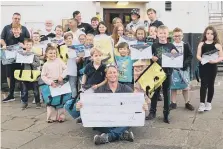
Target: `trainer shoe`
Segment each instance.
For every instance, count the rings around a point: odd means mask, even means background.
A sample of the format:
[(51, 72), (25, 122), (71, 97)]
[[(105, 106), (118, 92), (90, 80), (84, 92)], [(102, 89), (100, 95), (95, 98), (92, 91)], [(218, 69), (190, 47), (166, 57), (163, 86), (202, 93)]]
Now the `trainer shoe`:
[(213, 108), (212, 107), (211, 103), (207, 102), (205, 106), (205, 111), (209, 111)]
[(120, 140), (124, 140), (132, 142), (134, 141), (134, 135), (132, 131), (130, 131), (126, 130), (120, 137)]
[(185, 104), (185, 108), (191, 111), (194, 111), (194, 107), (188, 102)]
[(9, 95), (9, 97), (8, 95), (5, 99), (1, 100), (4, 102), (2, 103), (12, 102), (10, 101), (15, 101), (15, 98), (14, 97)]
[(107, 135), (109, 134), (103, 133), (100, 135), (95, 135), (94, 137), (94, 141), (95, 145), (104, 144), (109, 142), (109, 138), (111, 138)]
[(28, 104), (26, 103), (22, 103), (21, 107), (22, 109), (23, 110), (27, 108), (28, 106)]
[(170, 107), (169, 105), (170, 110), (176, 109), (177, 108), (177, 104), (172, 102), (171, 101)]
[(40, 109), (41, 108), (41, 104), (40, 103), (36, 103), (36, 109)]
[(205, 108), (205, 104), (204, 103), (200, 103), (200, 105), (198, 109), (198, 112), (204, 112)]
[(147, 115), (145, 119), (148, 120), (154, 120), (152, 119), (156, 118), (156, 113), (152, 113), (150, 112), (148, 116)]

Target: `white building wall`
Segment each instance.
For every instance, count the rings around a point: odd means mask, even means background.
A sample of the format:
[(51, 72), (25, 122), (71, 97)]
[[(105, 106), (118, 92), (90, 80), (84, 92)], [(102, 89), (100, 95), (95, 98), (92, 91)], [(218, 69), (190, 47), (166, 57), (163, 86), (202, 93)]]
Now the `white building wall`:
[(182, 28), (185, 33), (203, 33), (204, 29), (208, 26), (208, 16), (209, 18), (208, 11), (208, 2), (196, 1), (189, 1), (185, 2), (181, 1), (172, 1), (172, 11), (165, 11), (165, 3), (164, 1), (160, 2), (153, 1), (148, 4), (150, 8), (155, 8), (153, 9), (157, 10), (158, 18), (160, 20), (172, 30), (176, 27), (178, 27)]
[[(43, 22), (48, 19), (49, 19), (53, 20), (55, 25), (62, 25), (62, 19), (67, 19), (72, 18), (72, 15), (74, 11), (79, 10), (81, 13), (83, 22), (87, 22), (90, 23), (90, 19), (94, 16), (96, 15), (96, 13), (95, 2), (89, 2), (85, 1), (81, 2), (74, 1), (60, 2), (41, 1), (37, 2), (31, 2), (25, 1), (27, 2), (2, 2), (1, 5), (1, 30), (6, 25), (11, 23), (12, 21), (12, 16), (14, 12), (18, 12), (22, 15), (21, 24), (25, 25), (25, 22)], [(28, 6), (29, 5), (34, 5), (32, 6)]]
[[(25, 22), (43, 22), (47, 19), (52, 19), (55, 25), (62, 25), (62, 19), (67, 19), (72, 17), (72, 13), (76, 10), (79, 10), (81, 13), (83, 22), (88, 22), (89, 24), (91, 18), (96, 15), (96, 2), (79, 1), (79, 2), (72, 1), (66, 2), (50, 2), (48, 1), (30, 2), (1, 2), (1, 30), (7, 24), (11, 23), (12, 15), (15, 11), (21, 13), (22, 17), (21, 23), (25, 25)], [(164, 22), (164, 24), (168, 26), (171, 30), (177, 27), (181, 27), (186, 34), (190, 32), (195, 33), (202, 33), (204, 29), (208, 24), (208, 2), (201, 2), (203, 1), (195, 2), (190, 1), (186, 2), (182, 2), (172, 1), (172, 12), (165, 11), (165, 2), (156, 1), (152, 1), (147, 3), (145, 2), (140, 3), (138, 2), (131, 2), (126, 6), (117, 6), (115, 2), (100, 2), (100, 15), (103, 20), (103, 8), (140, 8), (140, 14), (142, 20), (148, 19), (146, 12), (147, 8), (153, 8), (157, 11), (158, 19)], [(33, 6), (27, 6), (31, 4)]]

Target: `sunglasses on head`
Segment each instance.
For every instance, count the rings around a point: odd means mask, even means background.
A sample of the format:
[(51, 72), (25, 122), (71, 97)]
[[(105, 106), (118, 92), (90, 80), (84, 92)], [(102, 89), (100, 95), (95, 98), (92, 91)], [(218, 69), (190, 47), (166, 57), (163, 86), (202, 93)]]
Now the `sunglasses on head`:
[(107, 68), (108, 68), (112, 67), (117, 68), (117, 65), (113, 63), (109, 63), (111, 64), (107, 64), (106, 67)]

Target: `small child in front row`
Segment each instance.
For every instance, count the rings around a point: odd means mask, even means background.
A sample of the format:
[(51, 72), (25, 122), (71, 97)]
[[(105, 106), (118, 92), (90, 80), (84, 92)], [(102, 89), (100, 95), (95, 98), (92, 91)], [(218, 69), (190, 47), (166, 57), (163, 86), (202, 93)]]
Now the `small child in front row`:
[[(31, 82), (25, 81), (21, 81), (21, 95), (22, 107), (21, 107), (23, 110), (27, 108), (28, 106), (28, 88), (31, 86), (33, 90), (36, 106), (37, 109), (40, 109), (41, 107), (40, 100), (40, 96), (39, 92), (38, 83), (37, 81)], [(40, 66), (40, 62), (38, 57), (35, 55), (34, 54), (34, 59), (32, 64), (22, 64), (24, 68), (24, 70), (37, 70), (37, 66), (38, 67)], [(24, 41), (25, 47), (25, 52), (32, 52), (33, 45), (34, 43), (32, 39), (27, 39)]]
[[(49, 45), (46, 50), (46, 54), (47, 62), (45, 63), (44, 64), (42, 69), (41, 78), (46, 84), (55, 88), (57, 85), (54, 81), (58, 80), (58, 83), (63, 83), (63, 79), (66, 77), (67, 73), (67, 67), (63, 61), (59, 58), (57, 58), (57, 49), (55, 46)], [(55, 108), (51, 106), (47, 106), (47, 122), (50, 123), (57, 121), (62, 122), (65, 120), (65, 112), (64, 108), (55, 109)]]
[[(166, 123), (169, 123), (169, 105), (170, 93), (171, 77), (173, 69), (171, 68), (163, 68), (162, 65), (162, 54), (166, 52), (171, 53), (177, 53), (178, 50), (176, 48), (172, 43), (168, 43), (167, 39), (168, 37), (169, 31), (167, 26), (161, 25), (158, 29), (158, 39), (159, 39), (158, 43), (154, 43), (152, 46), (152, 54), (154, 55), (152, 58), (153, 61), (158, 63), (163, 69), (166, 74), (166, 78), (162, 85), (162, 89), (164, 97), (164, 108), (163, 113), (164, 117), (163, 121)], [(156, 117), (156, 113), (157, 103), (159, 96), (159, 92), (160, 88), (158, 88), (155, 92), (152, 98), (151, 102), (151, 106), (149, 115), (145, 118), (148, 120), (151, 120), (155, 118)]]
[(128, 85), (129, 86), (132, 88), (133, 88), (133, 83), (132, 85), (133, 77), (133, 61), (131, 60), (130, 51), (128, 43), (124, 42), (123, 42), (119, 44), (117, 48), (118, 48), (118, 53), (119, 51), (120, 56), (115, 56), (115, 59), (118, 67), (119, 75), (118, 80), (119, 78), (119, 83)]

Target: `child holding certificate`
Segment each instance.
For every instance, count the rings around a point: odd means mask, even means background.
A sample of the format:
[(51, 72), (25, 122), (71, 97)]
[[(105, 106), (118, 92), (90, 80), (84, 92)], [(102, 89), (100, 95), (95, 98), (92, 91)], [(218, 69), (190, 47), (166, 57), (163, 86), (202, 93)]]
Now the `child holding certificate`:
[[(212, 109), (212, 105), (211, 104), (214, 94), (214, 86), (215, 80), (217, 73), (217, 63), (221, 62), (223, 59), (223, 54), (222, 47), (219, 40), (217, 32), (215, 28), (211, 26), (208, 26), (203, 33), (202, 42), (199, 43), (197, 53), (197, 59), (200, 61), (199, 66), (199, 71), (201, 80), (200, 97), (200, 105), (198, 111), (200, 112), (209, 111)], [(203, 65), (201, 64), (202, 58), (202, 56), (206, 54), (207, 53), (215, 53), (217, 52), (218, 54), (218, 58), (216, 59), (211, 60), (207, 63)], [(206, 93), (207, 95), (207, 101), (205, 106)], [(207, 92), (208, 89), (208, 94)]]
[[(63, 79), (67, 76), (67, 67), (66, 65), (61, 59), (57, 58), (57, 48), (49, 44), (46, 50), (46, 54), (47, 62), (45, 63), (44, 64), (42, 69), (41, 78), (45, 84), (46, 84), (53, 87), (53, 88), (57, 87), (57, 84), (53, 81), (58, 81), (59, 84), (63, 83)], [(62, 108), (55, 109), (55, 108), (51, 106), (47, 106), (47, 122), (50, 123), (57, 121), (62, 122), (65, 120), (65, 110)]]

